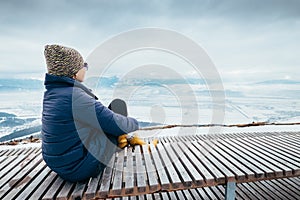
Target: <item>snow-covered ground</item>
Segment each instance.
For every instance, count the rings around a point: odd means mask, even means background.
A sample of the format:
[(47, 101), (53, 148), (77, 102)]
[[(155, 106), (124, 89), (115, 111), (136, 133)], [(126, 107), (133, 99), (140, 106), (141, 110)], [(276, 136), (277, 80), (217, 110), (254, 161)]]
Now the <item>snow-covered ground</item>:
[[(143, 138), (151, 137), (157, 138), (167, 136), (181, 136), (188, 135), (217, 134), (215, 133), (223, 134), (238, 133), (245, 132), (243, 133), (262, 132), (300, 132), (300, 125), (268, 125), (264, 126), (258, 126), (238, 128), (239, 127), (177, 127), (165, 129), (145, 130), (139, 130), (130, 134), (136, 134)], [(24, 144), (20, 143), (20, 145), (0, 145), (0, 150), (15, 148), (41, 147), (41, 143), (26, 143)]]
[[(258, 122), (280, 123), (287, 122), (291, 123), (300, 122), (300, 94), (298, 81), (294, 84), (277, 81), (254, 84), (234, 84), (232, 83), (224, 84), (225, 93), (225, 97), (224, 101), (213, 102), (209, 92), (203, 84), (191, 84), (192, 92), (184, 91), (185, 86), (179, 84), (159, 85), (130, 86), (123, 88), (106, 87), (95, 90), (95, 93), (103, 104), (107, 106), (114, 97), (123, 98), (127, 101), (128, 105), (129, 115), (137, 118), (142, 127), (155, 125), (178, 124), (227, 124), (225, 125)], [(22, 135), (30, 134), (31, 130), (35, 132), (41, 126), (41, 119), (43, 90), (32, 90), (28, 91), (20, 89), (9, 92), (5, 91), (0, 91), (0, 137), (25, 130)], [(202, 127), (195, 129), (183, 131), (199, 134), (218, 132), (222, 133), (235, 132), (254, 132), (277, 131), (300, 131), (299, 125), (283, 126), (265, 126), (241, 128), (233, 127), (218, 127), (212, 128)], [(180, 128), (176, 128), (157, 131), (137, 131), (141, 136), (151, 135), (176, 135), (181, 133)]]
[(28, 144), (13, 145), (2, 145), (0, 146), (0, 150), (4, 150), (18, 148), (22, 148), (37, 147), (41, 147), (41, 143), (26, 143)]
[(143, 138), (152, 137), (176, 136), (192, 135), (213, 134), (220, 134), (241, 133), (268, 132), (300, 132), (300, 125), (275, 125), (277, 126), (271, 125), (267, 125), (265, 126), (261, 126), (245, 127), (241, 128), (235, 127), (177, 127), (165, 129), (145, 130), (139, 130), (132, 133), (130, 134), (136, 134)]

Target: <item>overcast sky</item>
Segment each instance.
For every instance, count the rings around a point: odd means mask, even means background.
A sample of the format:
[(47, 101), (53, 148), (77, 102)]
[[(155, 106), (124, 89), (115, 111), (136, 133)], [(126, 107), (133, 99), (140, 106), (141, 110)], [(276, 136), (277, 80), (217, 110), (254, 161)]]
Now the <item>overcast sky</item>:
[(174, 30), (191, 38), (204, 48), (212, 59), (224, 80), (235, 80), (260, 81), (274, 79), (284, 79), (299, 80), (300, 54), (300, 0), (228, 0), (224, 1), (210, 0), (175, 1), (167, 0), (56, 0), (49, 1), (33, 0), (22, 1), (12, 0), (0, 1), (0, 77), (42, 78), (46, 71), (43, 50), (45, 44), (57, 43), (76, 48), (85, 58), (95, 48), (104, 41), (119, 33), (133, 29), (147, 27), (156, 27)]

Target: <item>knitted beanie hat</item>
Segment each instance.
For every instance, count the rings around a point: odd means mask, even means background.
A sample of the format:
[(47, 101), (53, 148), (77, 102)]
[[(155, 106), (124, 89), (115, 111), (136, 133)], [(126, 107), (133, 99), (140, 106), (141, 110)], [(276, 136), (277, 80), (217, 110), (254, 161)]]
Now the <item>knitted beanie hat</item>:
[(84, 61), (82, 57), (78, 51), (72, 48), (65, 47), (60, 45), (46, 45), (45, 48), (44, 53), (46, 61), (48, 72), (49, 74), (59, 76), (73, 77), (84, 65)]

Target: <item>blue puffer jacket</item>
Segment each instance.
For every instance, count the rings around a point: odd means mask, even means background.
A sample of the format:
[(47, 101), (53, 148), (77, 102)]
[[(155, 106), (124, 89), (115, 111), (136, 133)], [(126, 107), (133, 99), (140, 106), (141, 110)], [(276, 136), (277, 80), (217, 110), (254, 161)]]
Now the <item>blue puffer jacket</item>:
[(82, 181), (90, 177), (96, 176), (104, 167), (110, 159), (115, 150), (118, 136), (127, 133), (134, 131), (138, 129), (138, 123), (135, 119), (117, 114), (113, 112), (99, 102), (93, 93), (81, 83), (71, 78), (66, 77), (62, 77), (46, 74), (45, 83), (46, 90), (44, 94), (42, 121), (42, 154), (45, 161), (50, 168), (66, 180), (73, 182)]

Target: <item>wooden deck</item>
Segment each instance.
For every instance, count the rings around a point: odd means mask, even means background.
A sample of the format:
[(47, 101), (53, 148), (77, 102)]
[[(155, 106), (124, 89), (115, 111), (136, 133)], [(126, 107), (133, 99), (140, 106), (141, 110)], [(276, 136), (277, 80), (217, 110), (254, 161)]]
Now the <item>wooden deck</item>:
[(73, 184), (63, 180), (48, 168), (43, 161), (40, 148), (17, 148), (0, 151), (0, 199), (88, 199), (97, 198), (128, 199), (196, 199), (225, 199), (226, 183), (237, 183), (235, 195), (237, 199), (300, 199), (300, 132), (288, 133), (247, 133), (216, 135), (200, 135), (160, 138), (160, 142), (156, 148), (150, 147), (150, 153), (147, 146), (133, 148), (127, 148), (117, 153), (111, 161), (111, 167), (107, 167), (97, 178), (93, 178), (86, 182)]

